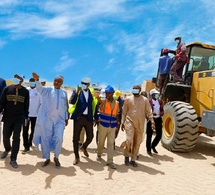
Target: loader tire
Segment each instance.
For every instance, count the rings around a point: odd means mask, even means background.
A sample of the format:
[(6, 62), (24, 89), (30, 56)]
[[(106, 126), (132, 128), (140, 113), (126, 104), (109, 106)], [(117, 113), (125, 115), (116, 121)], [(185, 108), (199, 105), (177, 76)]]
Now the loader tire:
[(196, 112), (192, 105), (188, 103), (183, 102), (179, 101), (171, 101), (173, 102), (169, 102), (164, 106), (163, 127), (163, 132), (161, 142), (164, 148), (174, 152), (188, 152), (192, 150), (195, 146), (197, 141), (198, 135), (198, 120)]

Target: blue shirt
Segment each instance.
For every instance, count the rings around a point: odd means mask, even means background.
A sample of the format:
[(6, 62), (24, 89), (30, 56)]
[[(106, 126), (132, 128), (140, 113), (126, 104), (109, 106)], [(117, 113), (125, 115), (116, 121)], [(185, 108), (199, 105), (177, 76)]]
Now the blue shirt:
[(169, 74), (170, 69), (173, 61), (171, 57), (169, 56), (167, 55), (169, 54), (165, 54), (159, 58), (159, 74)]

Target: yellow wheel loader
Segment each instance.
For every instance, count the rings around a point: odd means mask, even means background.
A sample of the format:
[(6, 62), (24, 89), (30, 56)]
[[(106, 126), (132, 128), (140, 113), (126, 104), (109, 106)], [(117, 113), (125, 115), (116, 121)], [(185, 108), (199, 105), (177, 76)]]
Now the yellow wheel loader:
[(183, 81), (179, 83), (175, 82), (171, 76), (167, 77), (163, 90), (162, 98), (165, 103), (164, 107), (163, 126), (162, 145), (167, 149), (174, 152), (186, 152), (190, 151), (195, 147), (199, 133), (204, 133), (209, 136), (215, 136), (215, 66), (215, 46), (196, 42), (187, 45), (187, 55), (189, 58), (189, 64), (184, 65), (183, 74)]

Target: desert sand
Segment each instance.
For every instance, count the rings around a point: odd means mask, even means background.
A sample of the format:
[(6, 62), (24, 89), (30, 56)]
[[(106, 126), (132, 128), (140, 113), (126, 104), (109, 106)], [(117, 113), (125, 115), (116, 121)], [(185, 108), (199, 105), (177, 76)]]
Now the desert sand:
[[(17, 161), (19, 165), (18, 169), (12, 168), (9, 163), (10, 160), (9, 155), (6, 159), (0, 160), (0, 184), (1, 194), (29, 194), (33, 195), (40, 194), (62, 195), (67, 194), (85, 194), (89, 195), (100, 194), (104, 195), (109, 194), (184, 194), (215, 194), (215, 139), (201, 135), (195, 148), (191, 153), (173, 153), (163, 148), (160, 143), (157, 149), (160, 154), (155, 154), (151, 157), (146, 154), (145, 140), (140, 149), (140, 158), (137, 162), (139, 166), (135, 168), (131, 166), (125, 166), (122, 150), (118, 147), (125, 138), (125, 134), (121, 131), (116, 141), (117, 146), (115, 152), (114, 161), (118, 166), (116, 170), (108, 168), (105, 164), (106, 158), (106, 154), (104, 149), (103, 162), (96, 162), (96, 147), (95, 138), (90, 145), (88, 150), (90, 155), (89, 158), (83, 156), (81, 152), (81, 161), (78, 165), (73, 166), (74, 157), (72, 143), (72, 120), (69, 124), (65, 130), (62, 153), (60, 156), (61, 168), (57, 169), (53, 162), (53, 152), (52, 155), (52, 163), (46, 167), (41, 167), (42, 162), (44, 161), (41, 157), (41, 152), (32, 148), (28, 154), (22, 155), (21, 150), (23, 150), (22, 139)], [(0, 154), (4, 150), (2, 143), (0, 146)]]

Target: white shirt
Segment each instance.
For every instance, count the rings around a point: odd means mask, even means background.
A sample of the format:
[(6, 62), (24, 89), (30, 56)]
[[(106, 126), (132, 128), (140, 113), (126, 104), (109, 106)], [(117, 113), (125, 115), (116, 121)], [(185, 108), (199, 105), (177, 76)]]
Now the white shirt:
[(160, 117), (160, 104), (158, 100), (153, 100), (152, 98), (153, 112), (153, 113), (157, 113), (156, 114), (155, 116), (152, 117), (156, 118)]
[[(87, 91), (83, 90), (84, 95), (86, 100), (86, 102), (88, 102), (89, 94), (90, 90), (89, 92), (89, 88)], [(85, 111), (82, 113), (85, 115), (89, 114), (88, 113), (88, 107), (86, 107)]]
[(41, 95), (37, 92), (36, 88), (33, 88), (33, 89), (29, 87), (30, 88), (27, 88), (29, 91), (30, 100), (29, 105), (29, 117), (37, 117), (39, 108), (41, 104)]

